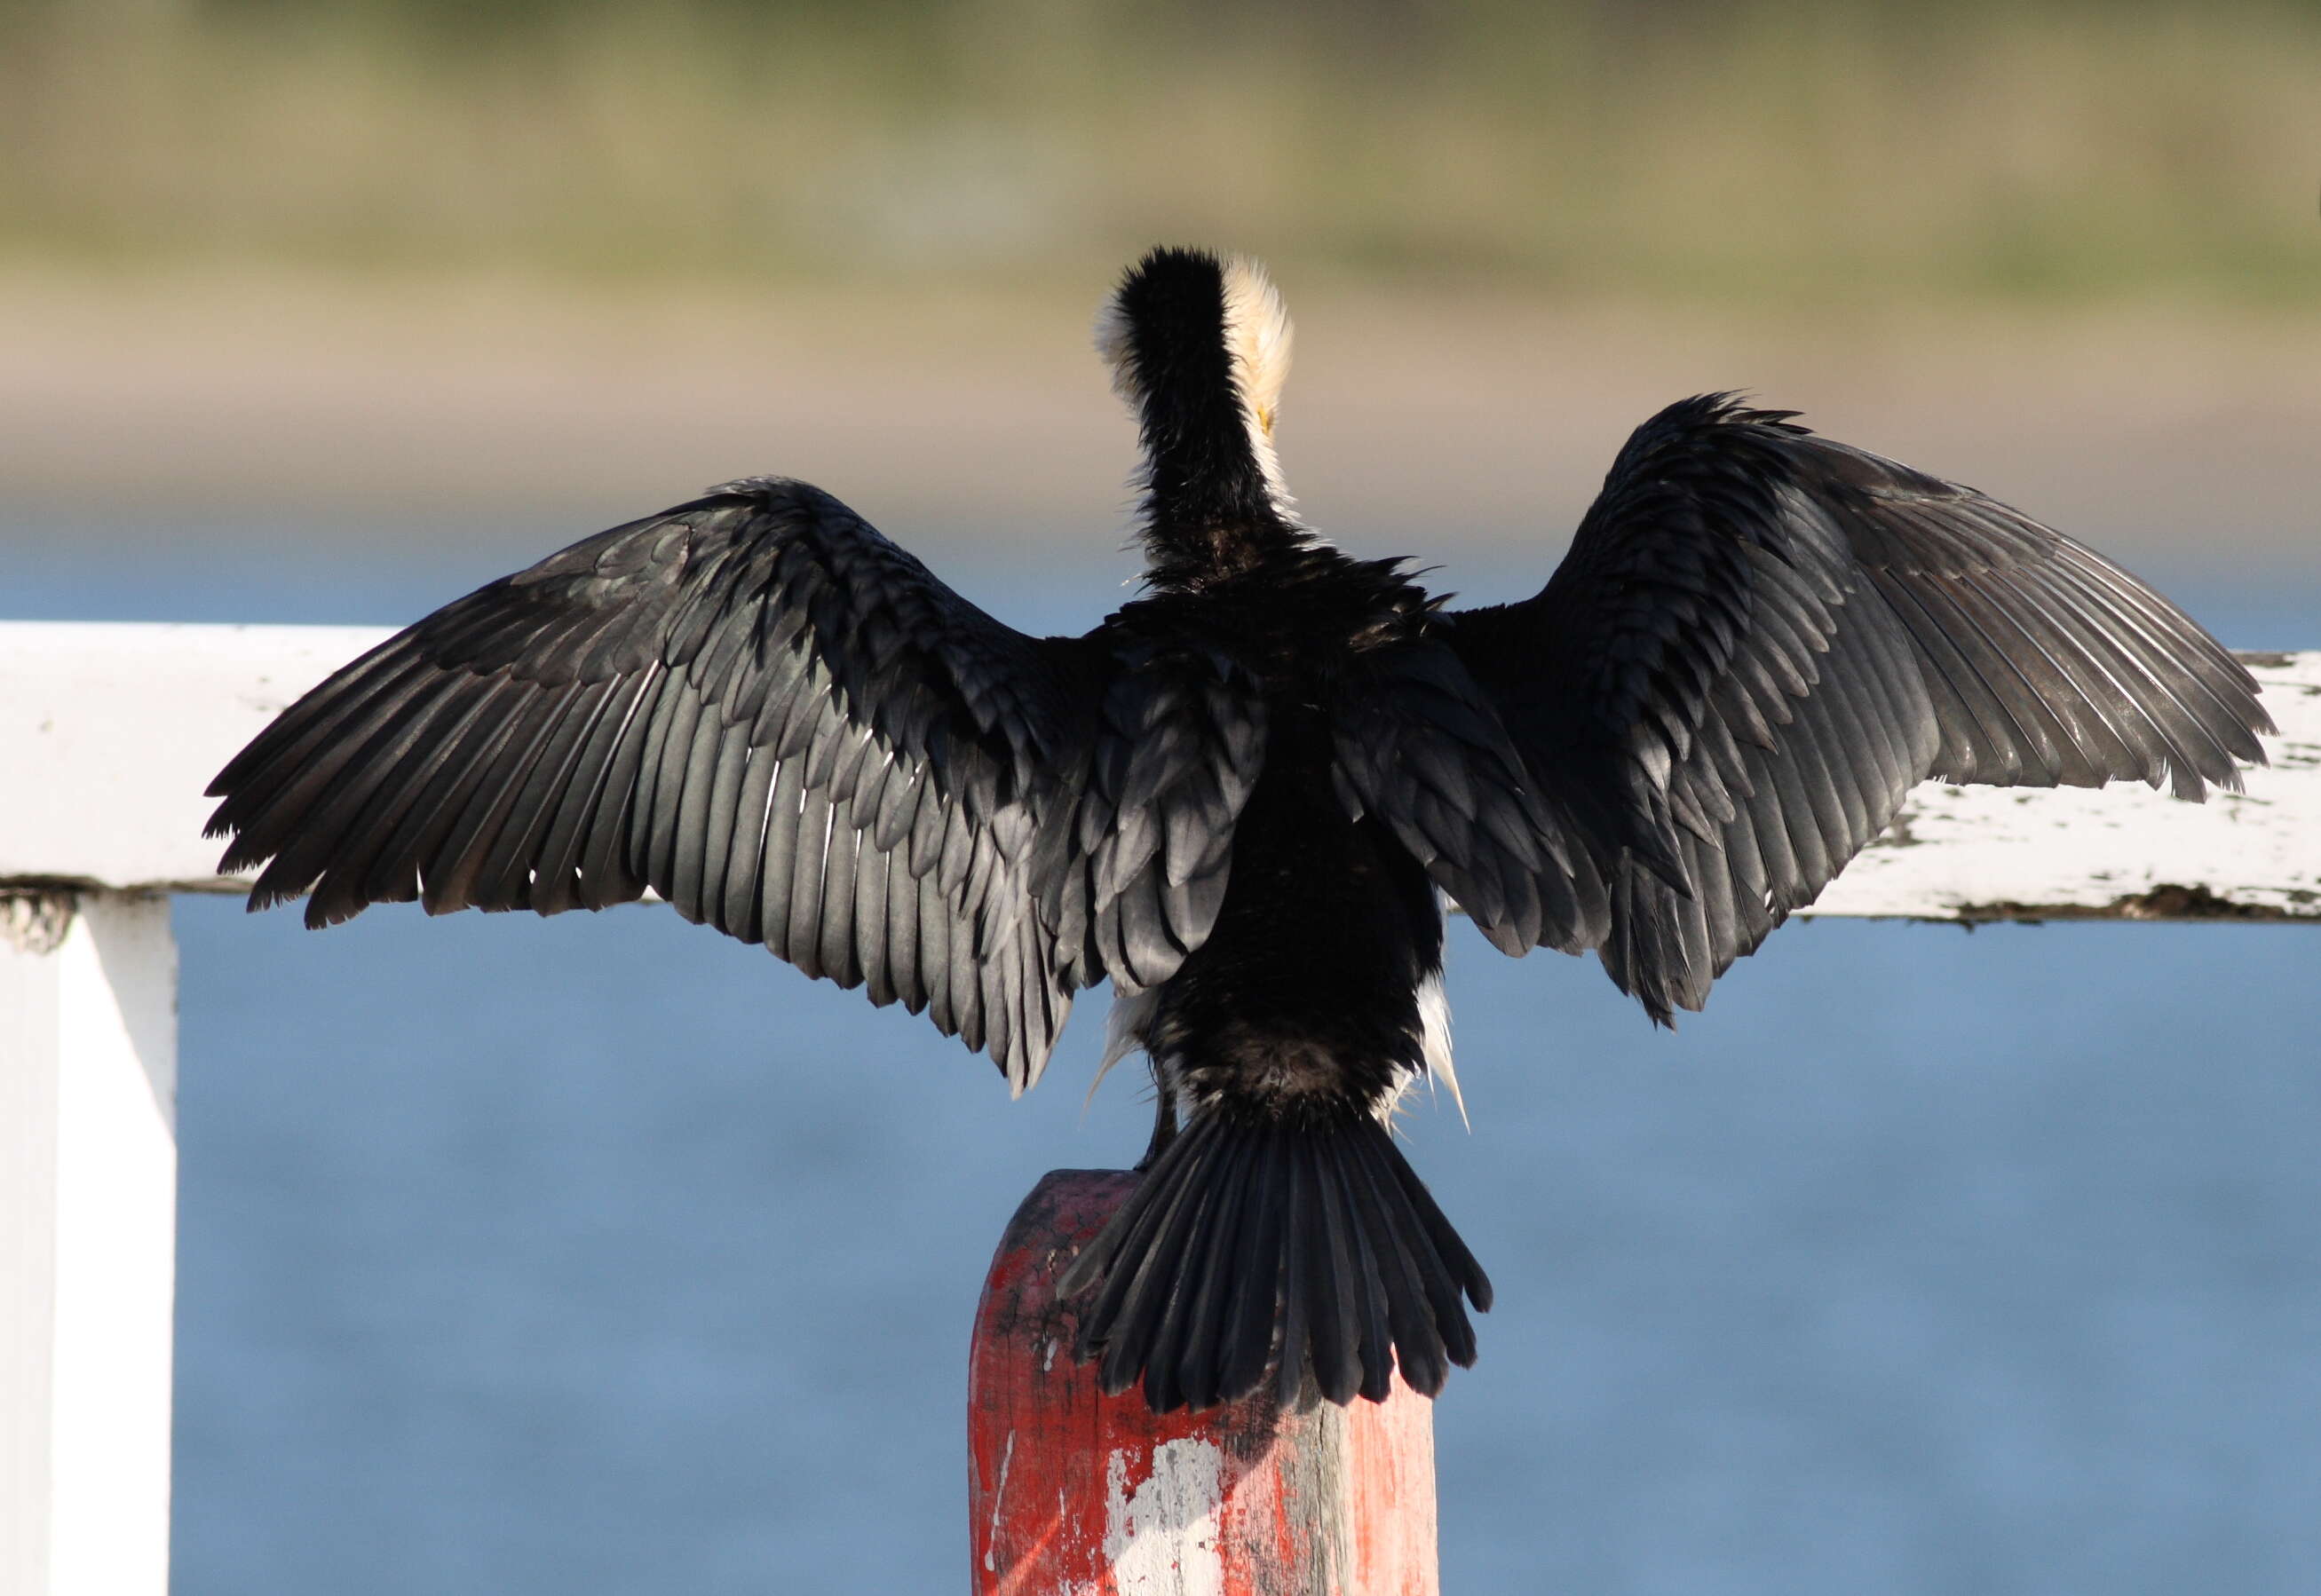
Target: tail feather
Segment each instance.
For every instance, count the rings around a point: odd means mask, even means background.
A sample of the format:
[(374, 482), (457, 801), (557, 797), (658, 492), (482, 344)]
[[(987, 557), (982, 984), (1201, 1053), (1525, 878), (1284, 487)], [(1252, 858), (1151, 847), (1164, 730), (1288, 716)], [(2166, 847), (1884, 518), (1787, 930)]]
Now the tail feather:
[(1384, 1287), (1388, 1323), (1398, 1363), (1406, 1380), (1415, 1387), (1440, 1387), (1447, 1374), (1444, 1338), (1436, 1323), (1437, 1306), (1427, 1289), (1424, 1268), (1405, 1232), (1416, 1228), (1406, 1206), (1388, 1201), (1375, 1176), (1368, 1147), (1357, 1147), (1355, 1157), (1339, 1173), (1352, 1192), (1362, 1220), (1367, 1245), (1375, 1255)]
[(1308, 1374), (1327, 1400), (1385, 1399), (1397, 1364), (1406, 1383), (1430, 1396), (1439, 1391), (1452, 1365), (1471, 1365), (1476, 1341), (1465, 1304), (1488, 1309), (1490, 1284), (1382, 1126), (1368, 1114), (1298, 1123), (1214, 1110), (1199, 1114), (1156, 1160), (1131, 1198), (1067, 1271), (1059, 1286), (1065, 1296), (1088, 1295), (1075, 1356), (1099, 1359), (1102, 1387), (1115, 1395), (1141, 1382), (1154, 1411), (1203, 1408), (1244, 1397), (1263, 1385), (1270, 1368), (1282, 1401), (1292, 1401)]
[[(1456, 1290), (1463, 1287), (1477, 1310), (1488, 1313), (1494, 1303), (1493, 1292), (1487, 1275), (1411, 1166), (1395, 1152), (1389, 1140), (1383, 1150), (1388, 1156), (1380, 1160), (1402, 1187), (1411, 1211), (1416, 1214), (1445, 1269), (1445, 1283), (1452, 1287), (1452, 1303), (1456, 1306)], [(1459, 1360), (1461, 1366), (1470, 1366), (1472, 1352)], [(1464, 1326), (1471, 1337), (1471, 1326)]]
[(1224, 1401), (1228, 1392), (1256, 1390), (1271, 1361), (1283, 1274), (1293, 1256), (1288, 1238), (1285, 1182), (1268, 1176), (1273, 1162), (1283, 1155), (1281, 1129), (1270, 1126), (1262, 1130), (1252, 1152), (1251, 1192), (1235, 1254), (1227, 1302), (1220, 1319), (1219, 1380), (1211, 1400)]
[(1490, 1302), (1488, 1280), (1406, 1163), (1381, 1156), (1374, 1147), (1366, 1147), (1370, 1178), (1377, 1191), (1379, 1205), (1390, 1222), (1406, 1263), (1434, 1311), (1432, 1325), (1440, 1334), (1439, 1354), (1461, 1366), (1470, 1365), (1477, 1353), (1472, 1328), (1460, 1304), (1462, 1280), (1480, 1286), (1476, 1306), (1487, 1311)]
[[(1310, 1355), (1314, 1374), (1324, 1395), (1337, 1404), (1350, 1401), (1361, 1385), (1361, 1306), (1346, 1221), (1319, 1149), (1311, 1139), (1300, 1138), (1296, 1145), (1296, 1194), (1304, 1199), (1304, 1228), (1307, 1240), (1306, 1308), (1311, 1319)], [(1296, 1344), (1283, 1346), (1280, 1374), (1285, 1394), (1295, 1383)]]
[[(1139, 1226), (1144, 1246), (1141, 1256), (1133, 1249), (1137, 1238), (1132, 1238), (1115, 1264), (1115, 1276), (1125, 1276), (1119, 1335), (1106, 1352), (1102, 1371), (1104, 1389), (1112, 1395), (1126, 1389), (1146, 1367), (1182, 1272), (1183, 1258), (1199, 1217), (1213, 1193), (1211, 1181), (1175, 1182), (1164, 1202), (1155, 1204), (1160, 1219), (1148, 1230)], [(1214, 1174), (1214, 1156), (1203, 1161), (1204, 1174)], [(1211, 1138), (1211, 1155), (1217, 1150)]]
[[(1074, 1296), (1101, 1281), (1103, 1289), (1088, 1317), (1110, 1322), (1118, 1316), (1151, 1251), (1157, 1232), (1191, 1192), (1184, 1184), (1161, 1192), (1147, 1178), (1058, 1282), (1060, 1295)], [(1114, 1260), (1124, 1258), (1125, 1265), (1115, 1269)]]
[[(1387, 1354), (1393, 1343), (1388, 1318), (1385, 1287), (1369, 1226), (1350, 1198), (1344, 1156), (1331, 1156), (1320, 1147), (1310, 1147), (1325, 1197), (1321, 1210), (1333, 1230), (1333, 1249), (1341, 1262), (1340, 1290), (1352, 1300), (1358, 1335), (1354, 1348), (1360, 1374), (1358, 1392), (1370, 1401), (1383, 1401), (1391, 1388), (1392, 1361)], [(1334, 1245), (1343, 1238), (1343, 1250)]]
[[(1191, 1214), (1185, 1249), (1171, 1271), (1174, 1282), (1145, 1365), (1147, 1385), (1157, 1410), (1215, 1404), (1215, 1368), (1221, 1338), (1198, 1333), (1198, 1327), (1215, 1319), (1215, 1304), (1205, 1301), (1204, 1282), (1214, 1278), (1220, 1255), (1231, 1255), (1239, 1197), (1238, 1188), (1249, 1166), (1250, 1144), (1228, 1140), (1220, 1150), (1212, 1186)], [(1209, 1391), (1205, 1402), (1199, 1392)]]
[[(1249, 1200), (1261, 1144), (1251, 1141), (1238, 1148), (1211, 1222), (1205, 1260), (1197, 1277), (1188, 1272), (1187, 1279), (1194, 1284), (1185, 1321), (1187, 1334), (1166, 1341), (1160, 1364), (1178, 1369), (1179, 1391), (1186, 1406), (1197, 1410), (1216, 1405), (1224, 1390), (1230, 1330), (1226, 1313), (1239, 1264), (1243, 1229), (1248, 1222)], [(1217, 1324), (1220, 1332), (1206, 1337), (1190, 1333), (1191, 1325)]]

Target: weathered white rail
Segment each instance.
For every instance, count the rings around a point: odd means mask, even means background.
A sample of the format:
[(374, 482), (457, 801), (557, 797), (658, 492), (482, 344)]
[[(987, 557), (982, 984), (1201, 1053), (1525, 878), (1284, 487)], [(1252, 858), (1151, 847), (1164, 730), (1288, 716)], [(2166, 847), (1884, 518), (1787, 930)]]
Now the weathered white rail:
[[(175, 951), (168, 930), (167, 893), (243, 890), (214, 872), (218, 846), (201, 838), (210, 776), (284, 704), (386, 633), (375, 629), (0, 623), (0, 1590), (11, 1596), (163, 1596), (167, 1587), (170, 1328), (174, 1229)], [(2135, 786), (2089, 793), (1923, 787), (1893, 829), (1833, 884), (1813, 914), (1971, 920), (2017, 918), (2321, 920), (2321, 652), (2248, 656), (2280, 730), (2270, 770), (2252, 773), (2248, 791), (2195, 809)]]
[(1980, 920), (2083, 918), (2141, 920), (2321, 920), (2321, 652), (2242, 654), (2264, 689), (2262, 703), (2280, 728), (2266, 745), (2271, 767), (2249, 772), (2244, 793), (2216, 793), (2203, 805), (2178, 803), (2139, 785), (2058, 791), (1923, 784), (1889, 832), (1855, 860), (1807, 912), (1817, 915)]

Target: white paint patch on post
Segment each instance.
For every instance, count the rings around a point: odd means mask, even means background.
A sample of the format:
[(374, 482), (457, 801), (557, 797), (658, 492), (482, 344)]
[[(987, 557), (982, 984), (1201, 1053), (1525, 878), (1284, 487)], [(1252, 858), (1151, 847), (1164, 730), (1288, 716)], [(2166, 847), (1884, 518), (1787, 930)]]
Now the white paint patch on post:
[(167, 1596), (176, 1171), (174, 1128), (176, 958), (166, 898), (86, 894), (56, 944), (29, 936), (0, 936), (0, 1590), (29, 1596)]
[(1128, 1482), (1133, 1453), (1116, 1448), (1107, 1461), (1106, 1531), (1103, 1549), (1120, 1596), (1224, 1596), (1224, 1564), (1219, 1540), (1219, 1515), (1224, 1492), (1224, 1455), (1218, 1446), (1195, 1437), (1164, 1441), (1151, 1453), (1152, 1473), (1131, 1492)]
[[(1008, 1476), (1012, 1468), (1016, 1436), (1012, 1429), (1008, 1435), (1001, 1460), (997, 1483), (994, 1491), (989, 1519), (996, 1538), (996, 1532), (1005, 1509)], [(992, 1552), (987, 1551), (984, 1559), (986, 1572), (996, 1572), (996, 1562)]]

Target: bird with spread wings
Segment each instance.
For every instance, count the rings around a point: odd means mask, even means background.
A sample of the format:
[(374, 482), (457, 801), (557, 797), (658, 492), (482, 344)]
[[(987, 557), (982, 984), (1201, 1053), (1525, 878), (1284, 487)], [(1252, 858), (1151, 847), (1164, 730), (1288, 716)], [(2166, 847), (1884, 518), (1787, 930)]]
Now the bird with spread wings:
[(883, 1004), (899, 1002), (994, 1060), (1018, 1093), (1037, 1082), (1077, 993), (1111, 984), (1113, 1057), (1142, 1049), (1158, 1082), (1158, 1123), (1137, 1191), (1065, 1276), (1082, 1303), (1078, 1354), (1163, 1410), (1276, 1391), (1382, 1398), (1395, 1372), (1428, 1394), (1476, 1353), (1467, 1307), (1488, 1308), (1490, 1285), (1389, 1135), (1388, 1118), (1412, 1082), (1452, 1069), (1441, 971), (1445, 899), (1504, 951), (1592, 952), (1656, 1021), (1704, 1004), (1713, 983), (1880, 835), (1919, 781), (2085, 786), (2133, 778), (2196, 801), (2262, 758), (2267, 721), (2248, 673), (2184, 612), (2100, 554), (1982, 494), (1808, 432), (1791, 415), (1715, 394), (1674, 404), (1635, 431), (1545, 587), (1523, 603), (1458, 611), (1422, 588), (1400, 560), (1359, 560), (1321, 540), (1293, 512), (1273, 446), (1291, 326), (1261, 269), (1197, 250), (1153, 250), (1106, 304), (1097, 340), (1141, 430), (1145, 593), (1080, 637), (1028, 637), (970, 603), (825, 492), (782, 477), (751, 478), (591, 538), (445, 606), (339, 671), (285, 711), (214, 782), (226, 873), (257, 870), (253, 908), (305, 895), (308, 924), (329, 926), (380, 902), (551, 913), (661, 896), (679, 911)]

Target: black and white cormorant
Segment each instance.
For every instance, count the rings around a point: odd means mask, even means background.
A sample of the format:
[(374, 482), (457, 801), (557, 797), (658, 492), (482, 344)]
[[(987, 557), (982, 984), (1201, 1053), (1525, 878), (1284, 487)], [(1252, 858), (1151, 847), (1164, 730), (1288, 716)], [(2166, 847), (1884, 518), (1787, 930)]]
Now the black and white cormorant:
[(1352, 558), (1294, 515), (1272, 445), (1291, 326), (1257, 266), (1164, 248), (1130, 269), (1101, 314), (1097, 341), (1142, 428), (1145, 593), (1082, 637), (1034, 639), (992, 619), (817, 487), (755, 477), (587, 540), (443, 608), (342, 669), (289, 708), (217, 777), (224, 872), (259, 867), (253, 908), (308, 893), (307, 923), (328, 926), (381, 901), (551, 913), (661, 895), (683, 912), (884, 1004), (899, 1002), (994, 1059), (1018, 1092), (1037, 1081), (1076, 992), (1112, 983), (1112, 1059), (1141, 1047), (1157, 1077), (1160, 1116), (1140, 1186), (1062, 1283), (1082, 1295), (1081, 1356), (1162, 1410), (1313, 1383), (1332, 1401), (1385, 1395), (1393, 1367), (1429, 1394), (1476, 1353), (1466, 1306), (1488, 1307), (1490, 1285), (1388, 1134), (1390, 1114), (1419, 1076), (1452, 1082), (1441, 975), (1445, 898), (1504, 952), (1590, 950), (1656, 1021), (1702, 1004), (1713, 982), (1880, 834), (1919, 780), (2087, 787), (2133, 776), (2195, 801), (2262, 756), (2255, 684), (2229, 653), (2171, 603), (2101, 556), (2005, 505), (1718, 394), (1674, 404), (1632, 435), (1552, 577), (1525, 602), (1451, 611), (1398, 561)]

